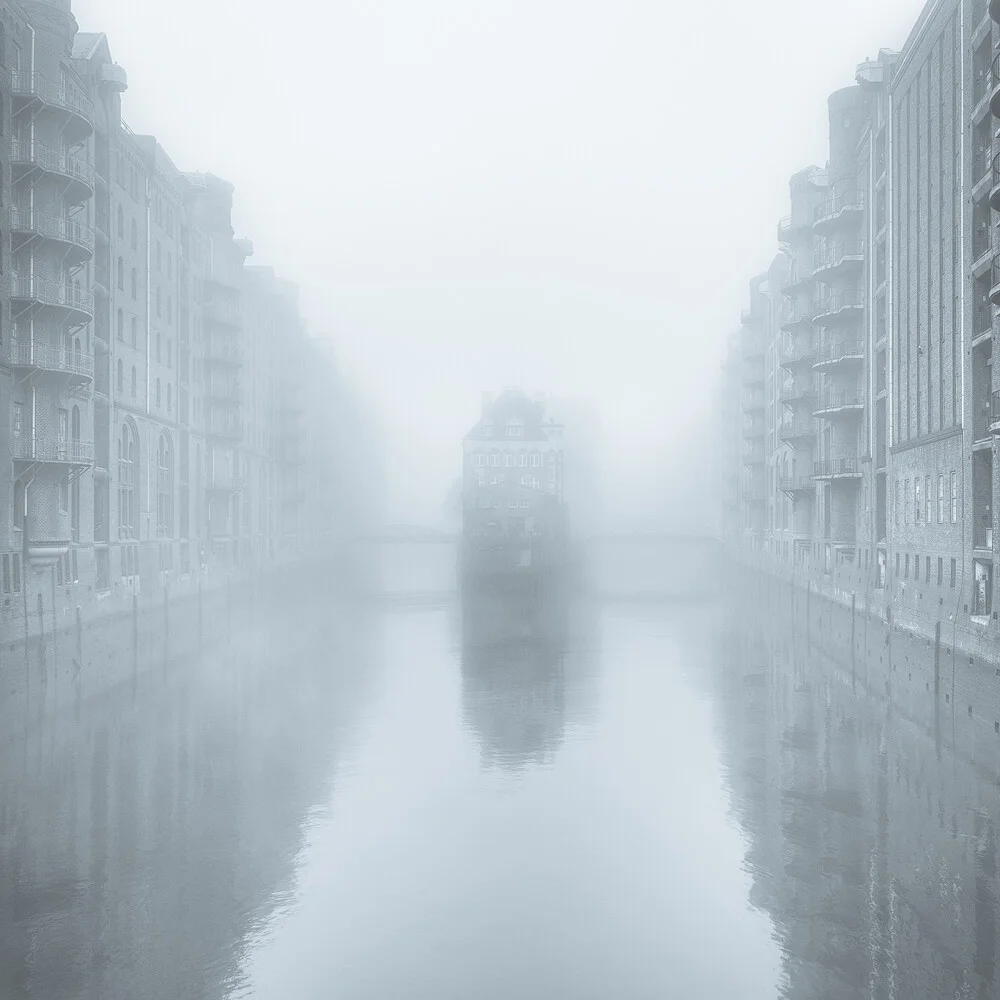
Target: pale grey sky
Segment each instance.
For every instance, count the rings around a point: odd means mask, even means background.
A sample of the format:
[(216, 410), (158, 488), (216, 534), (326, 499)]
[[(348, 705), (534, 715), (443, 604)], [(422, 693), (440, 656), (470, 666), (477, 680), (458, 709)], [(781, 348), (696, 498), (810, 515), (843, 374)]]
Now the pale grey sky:
[(684, 435), (708, 426), (722, 341), (738, 316), (750, 276), (765, 267), (775, 248), (775, 221), (786, 212), (789, 174), (826, 156), (826, 95), (852, 82), (856, 64), (882, 47), (900, 48), (920, 9), (920, 0), (840, 0), (833, 6), (789, 0), (679, 4), (670, 0), (367, 0), (262, 2), (258, 0), (75, 0), (81, 30), (106, 31), (114, 57), (130, 74), (124, 114), (134, 130), (155, 133), (182, 169), (212, 170), (237, 187), (237, 229), (256, 244), (255, 262), (272, 264), (301, 287), (310, 328), (334, 339), (343, 362), (382, 411), (389, 442), (391, 513), (400, 520), (434, 519), (458, 469), (461, 437), (478, 411), (481, 390), (515, 383), (529, 390), (593, 394), (602, 406), (609, 499), (620, 513), (645, 515), (664, 508), (668, 481), (687, 467)]

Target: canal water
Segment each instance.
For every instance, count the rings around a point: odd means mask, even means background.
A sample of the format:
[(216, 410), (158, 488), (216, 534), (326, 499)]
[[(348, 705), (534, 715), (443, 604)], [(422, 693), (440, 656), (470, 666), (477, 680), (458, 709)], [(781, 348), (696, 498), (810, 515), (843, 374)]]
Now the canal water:
[(198, 664), (154, 665), (126, 687), (83, 703), (66, 692), (61, 713), (44, 713), (0, 745), (0, 998), (345, 998), (572, 998), (996, 997), (996, 780), (853, 684), (843, 666), (815, 652), (791, 626), (765, 634), (763, 609), (751, 604), (585, 598), (448, 591), (448, 554), (423, 552), (424, 570), (396, 554), (385, 558), (382, 590), (362, 597), (291, 595)]

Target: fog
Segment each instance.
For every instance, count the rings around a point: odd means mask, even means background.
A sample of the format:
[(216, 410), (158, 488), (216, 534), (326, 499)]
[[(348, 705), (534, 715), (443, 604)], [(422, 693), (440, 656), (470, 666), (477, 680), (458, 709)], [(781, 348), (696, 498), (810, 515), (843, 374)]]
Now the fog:
[[(920, 9), (918, 0), (841, 0), (834, 8), (791, 0), (702, 4), (517, 0), (501, 4), (446, 0), (266, 4), (257, 0), (172, 0), (169, 5), (80, 0), (73, 6), (82, 30), (107, 31), (113, 56), (130, 74), (123, 112), (134, 130), (155, 134), (181, 168), (210, 170), (235, 183), (237, 229), (255, 242), (255, 258), (300, 283), (310, 328), (333, 339), (342, 363), (378, 412), (386, 443), (389, 518), (409, 522), (436, 523), (459, 462), (461, 437), (477, 416), (481, 390), (508, 386), (595, 399), (604, 429), (599, 449), (607, 517), (705, 524), (703, 463), (722, 341), (738, 317), (747, 278), (765, 267), (775, 246), (774, 221), (787, 212), (787, 177), (800, 167), (826, 158), (826, 95), (853, 80), (855, 64), (884, 46), (899, 48)], [(679, 476), (690, 483), (683, 504), (672, 493)]]

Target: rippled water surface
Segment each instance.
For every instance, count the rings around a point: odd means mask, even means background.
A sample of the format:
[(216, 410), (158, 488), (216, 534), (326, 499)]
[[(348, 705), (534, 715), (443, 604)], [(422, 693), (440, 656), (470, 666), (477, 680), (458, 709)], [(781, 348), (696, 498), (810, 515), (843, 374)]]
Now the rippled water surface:
[(197, 663), (151, 669), (126, 688), (86, 702), (66, 693), (57, 712), (24, 706), (25, 724), (9, 732), (0, 757), (0, 998), (329, 998), (910, 997), (995, 996), (995, 782), (846, 678), (845, 670), (792, 635), (763, 635), (760, 611), (695, 603), (535, 599), (519, 594), (449, 597), (433, 587), (362, 603), (301, 602), (245, 629), (238, 642)]

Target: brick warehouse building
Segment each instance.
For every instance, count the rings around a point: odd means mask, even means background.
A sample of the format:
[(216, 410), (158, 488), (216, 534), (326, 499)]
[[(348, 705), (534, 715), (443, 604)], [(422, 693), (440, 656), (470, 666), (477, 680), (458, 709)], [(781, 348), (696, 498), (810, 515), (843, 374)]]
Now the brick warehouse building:
[(68, 0), (34, 0), (20, 5), (0, 0), (0, 226), (0, 329), (2, 333), (0, 444), (3, 622), (8, 635), (20, 635), (39, 595), (58, 613), (123, 593), (140, 593), (206, 567), (230, 567), (293, 559), (298, 553), (317, 552), (334, 531), (328, 521), (342, 477), (324, 466), (344, 458), (325, 439), (330, 434), (362, 437), (338, 399), (339, 377), (329, 355), (310, 341), (299, 313), (297, 290), (268, 269), (248, 266), (252, 245), (234, 236), (231, 220), (233, 187), (212, 174), (182, 173), (153, 137), (134, 135), (120, 118), (127, 74), (113, 62), (105, 35), (79, 32)]
[(830, 148), (828, 164), (800, 171), (790, 179), (791, 214), (778, 225), (779, 250), (767, 271), (751, 283), (750, 304), (730, 345), (724, 378), (731, 394), (739, 371), (740, 409), (731, 408), (724, 435), (728, 443), (738, 411), (743, 444), (740, 470), (727, 463), (726, 531), (747, 549), (789, 566), (806, 565), (932, 617), (956, 614), (971, 625), (997, 627), (994, 592), (998, 508), (994, 453), (1000, 430), (1000, 377), (993, 374), (992, 347), (1000, 301), (1000, 241), (995, 232), (1000, 212), (1000, 4), (996, 0), (930, 0), (900, 53), (885, 51), (857, 68), (855, 83), (829, 97)]

